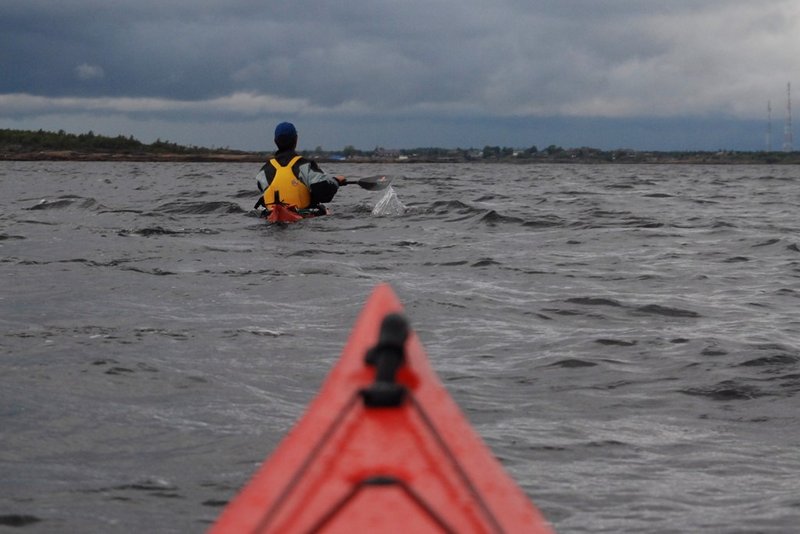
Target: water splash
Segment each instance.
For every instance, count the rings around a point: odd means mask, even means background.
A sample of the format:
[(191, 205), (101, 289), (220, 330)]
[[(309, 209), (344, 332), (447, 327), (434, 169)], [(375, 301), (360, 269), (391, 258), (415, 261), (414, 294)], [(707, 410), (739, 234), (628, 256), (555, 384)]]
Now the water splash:
[(406, 210), (406, 206), (400, 200), (392, 186), (389, 186), (381, 198), (376, 204), (372, 211), (372, 216), (396, 216), (404, 214)]

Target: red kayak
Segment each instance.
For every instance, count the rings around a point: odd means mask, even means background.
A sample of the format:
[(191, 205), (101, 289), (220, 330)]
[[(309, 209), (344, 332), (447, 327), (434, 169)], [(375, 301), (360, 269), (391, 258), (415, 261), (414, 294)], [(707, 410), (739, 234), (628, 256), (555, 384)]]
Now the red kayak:
[(272, 224), (279, 223), (289, 223), (296, 222), (303, 219), (326, 215), (329, 213), (325, 206), (320, 204), (307, 208), (298, 208), (293, 205), (282, 202), (278, 191), (276, 191), (272, 202), (267, 202), (266, 193), (256, 202), (253, 209), (257, 209), (261, 206), (267, 208), (261, 212), (260, 216)]
[(432, 369), (420, 341), (401, 314), (403, 307), (389, 285), (379, 285), (366, 303), (339, 360), (299, 422), (236, 497), (227, 505), (210, 532), (215, 533), (386, 533), (413, 534), (435, 532), (470, 533), (552, 533), (551, 527), (502, 467), (465, 418)]
[(303, 219), (315, 217), (328, 214), (324, 207), (299, 210), (285, 204), (271, 204), (263, 215), (269, 223), (287, 223), (296, 222)]

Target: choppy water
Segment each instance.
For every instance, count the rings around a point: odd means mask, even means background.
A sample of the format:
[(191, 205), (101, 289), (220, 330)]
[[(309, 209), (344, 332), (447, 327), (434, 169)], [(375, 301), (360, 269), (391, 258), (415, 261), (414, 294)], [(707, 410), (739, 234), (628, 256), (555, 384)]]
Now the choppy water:
[(800, 167), (408, 165), (328, 165), (329, 170), (350, 175), (394, 174), (397, 199), (409, 209), (404, 216), (376, 217), (371, 212), (382, 195), (348, 186), (331, 205), (335, 214), (283, 228), (269, 227), (251, 214), (256, 164), (24, 163), (0, 162), (0, 327), (0, 524), (31, 532), (202, 532), (298, 417), (337, 357), (364, 299), (380, 280), (392, 283), (443, 381), (502, 462), (560, 532), (797, 532), (800, 509)]

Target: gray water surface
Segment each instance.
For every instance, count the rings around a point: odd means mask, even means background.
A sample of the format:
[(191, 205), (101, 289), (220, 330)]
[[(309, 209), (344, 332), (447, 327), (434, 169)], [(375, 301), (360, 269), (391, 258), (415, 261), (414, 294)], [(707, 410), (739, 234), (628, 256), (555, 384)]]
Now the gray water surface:
[(330, 205), (334, 214), (285, 227), (269, 227), (253, 214), (256, 164), (0, 163), (0, 524), (27, 532), (203, 532), (301, 414), (337, 358), (363, 302), (377, 282), (391, 282), (447, 388), (501, 461), (559, 532), (796, 532), (800, 517), (800, 168), (788, 166), (392, 165), (327, 165), (325, 170), (350, 176), (397, 175), (392, 187), (407, 213), (383, 218), (371, 213), (382, 194), (347, 186)]

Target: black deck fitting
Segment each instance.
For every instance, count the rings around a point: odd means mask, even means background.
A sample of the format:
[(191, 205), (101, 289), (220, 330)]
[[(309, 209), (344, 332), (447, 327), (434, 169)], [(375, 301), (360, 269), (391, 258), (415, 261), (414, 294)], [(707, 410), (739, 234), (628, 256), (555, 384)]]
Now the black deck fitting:
[(376, 367), (376, 375), (374, 383), (361, 391), (366, 407), (395, 407), (401, 405), (405, 396), (406, 389), (403, 385), (396, 383), (396, 374), (398, 370), (405, 362), (405, 343), (409, 334), (409, 325), (407, 321), (402, 315), (395, 313), (386, 316), (382, 321), (377, 344), (368, 351), (365, 358), (365, 364)]

